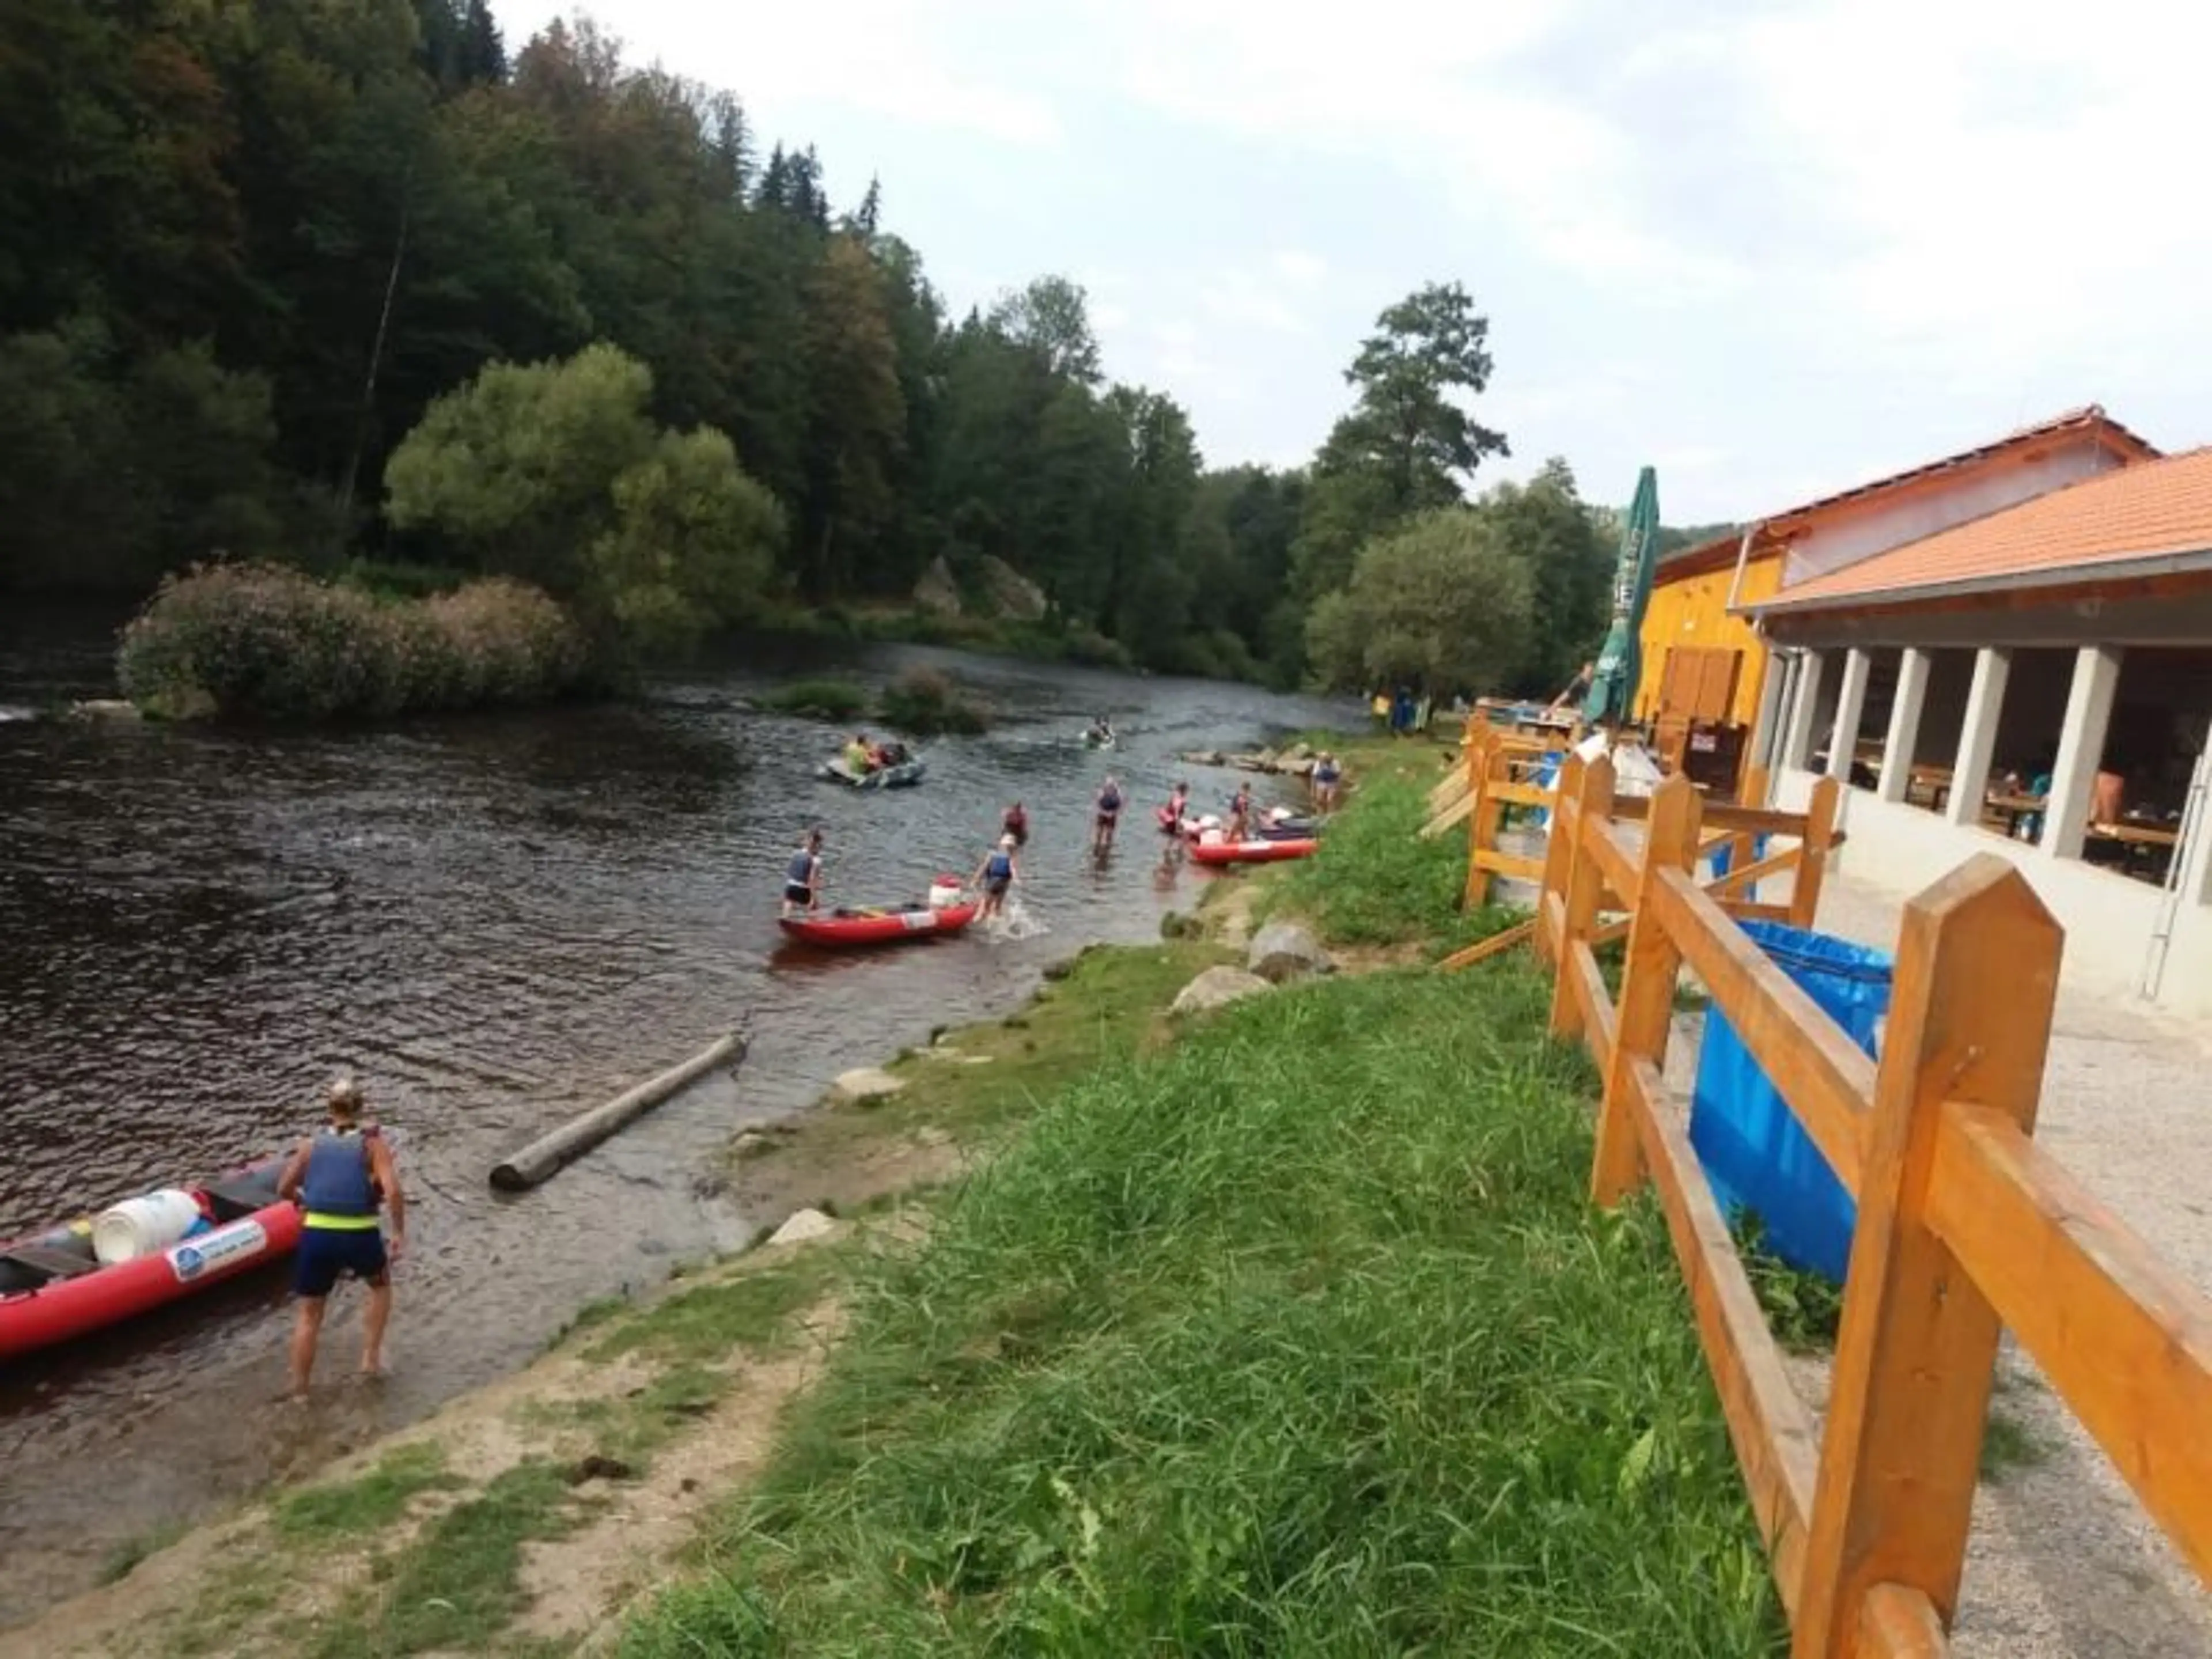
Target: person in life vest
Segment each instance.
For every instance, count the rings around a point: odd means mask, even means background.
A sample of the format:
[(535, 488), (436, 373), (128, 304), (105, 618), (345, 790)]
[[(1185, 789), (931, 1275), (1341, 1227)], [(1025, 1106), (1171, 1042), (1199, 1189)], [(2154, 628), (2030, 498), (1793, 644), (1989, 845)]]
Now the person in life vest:
[(1110, 850), (1124, 799), (1116, 778), (1109, 774), (1097, 796), (1094, 824), (1093, 855), (1102, 857)]
[(801, 845), (787, 862), (782, 898), (781, 915), (787, 918), (803, 913), (811, 914), (818, 909), (823, 831), (818, 827), (810, 830)]
[(986, 921), (1000, 913), (1008, 891), (1019, 878), (1015, 856), (1018, 846), (1012, 834), (1005, 834), (980, 865), (969, 883), (983, 894), (978, 920)]
[(1232, 842), (1242, 842), (1252, 832), (1254, 823), (1254, 807), (1249, 783), (1241, 785), (1232, 799), (1226, 829), (1226, 839)]
[(1002, 815), (1001, 834), (1012, 836), (1018, 848), (1025, 847), (1029, 834), (1029, 818), (1023, 803), (1018, 799)]
[(1178, 837), (1182, 835), (1183, 823), (1188, 815), (1189, 787), (1186, 781), (1178, 781), (1175, 785), (1166, 805), (1161, 811), (1160, 821), (1163, 830)]
[[(362, 1093), (351, 1078), (341, 1076), (329, 1086), (327, 1127), (299, 1144), (279, 1178), (279, 1196), (299, 1202), (306, 1214), (293, 1267), (298, 1310), (289, 1358), (290, 1396), (307, 1396), (329, 1294), (341, 1276), (356, 1277), (369, 1287), (360, 1371), (366, 1376), (381, 1375), (383, 1343), (393, 1303), (390, 1268), (404, 1250), (406, 1205), (389, 1146), (374, 1127), (362, 1126)], [(380, 1208), (389, 1211), (392, 1229), (388, 1242), (380, 1225)]]
[(848, 770), (854, 776), (864, 776), (873, 769), (873, 751), (865, 735), (856, 733), (845, 747), (842, 757)]
[(1334, 811), (1337, 805), (1342, 770), (1333, 753), (1324, 750), (1316, 759), (1310, 776), (1310, 785), (1313, 810), (1320, 815)]

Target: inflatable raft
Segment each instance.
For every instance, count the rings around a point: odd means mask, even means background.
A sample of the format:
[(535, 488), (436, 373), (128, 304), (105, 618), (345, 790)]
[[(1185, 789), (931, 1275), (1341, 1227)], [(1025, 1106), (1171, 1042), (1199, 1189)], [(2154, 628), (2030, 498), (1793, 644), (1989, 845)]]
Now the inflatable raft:
[(1319, 840), (1309, 837), (1294, 839), (1249, 839), (1240, 842), (1198, 842), (1191, 846), (1189, 856), (1201, 865), (1223, 866), (1242, 863), (1269, 862), (1305, 858), (1318, 850)]
[(939, 907), (919, 903), (894, 907), (841, 909), (811, 917), (780, 918), (779, 927), (793, 939), (819, 947), (844, 948), (879, 945), (959, 933), (971, 923), (980, 906), (972, 900)]
[(862, 774), (855, 774), (841, 756), (823, 763), (817, 774), (822, 779), (853, 787), (867, 789), (910, 787), (923, 780), (926, 763), (919, 757)]
[(0, 1361), (65, 1341), (188, 1296), (256, 1266), (288, 1255), (298, 1243), (302, 1213), (293, 1203), (276, 1198), (276, 1185), (287, 1155), (276, 1154), (195, 1186), (142, 1195), (116, 1208), (152, 1214), (187, 1200), (193, 1214), (186, 1235), (121, 1260), (103, 1261), (118, 1251), (109, 1212), (97, 1219), (102, 1249), (95, 1248), (96, 1220), (86, 1217), (0, 1248)]

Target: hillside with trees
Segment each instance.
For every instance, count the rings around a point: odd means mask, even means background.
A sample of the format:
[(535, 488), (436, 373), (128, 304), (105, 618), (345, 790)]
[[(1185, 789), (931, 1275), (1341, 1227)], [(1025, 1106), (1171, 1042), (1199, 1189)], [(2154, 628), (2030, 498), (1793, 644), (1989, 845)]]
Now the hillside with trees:
[[(1564, 464), (1468, 502), (1475, 470), (1507, 442), (1468, 412), (1491, 374), (1487, 325), (1459, 284), (1430, 285), (1385, 311), (1346, 371), (1352, 405), (1305, 470), (1205, 466), (1188, 412), (1162, 392), (1109, 380), (1079, 286), (1048, 274), (956, 316), (872, 180), (836, 193), (813, 148), (758, 133), (735, 95), (632, 62), (588, 19), (559, 22), (512, 51), (483, 0), (15, 0), (0, 12), (0, 588), (144, 593), (165, 576), (214, 556), (334, 574), (370, 561), (425, 589), (471, 576), (524, 580), (649, 652), (720, 627), (845, 620), (904, 606), (933, 570), (973, 595), (1001, 562), (1042, 591), (1042, 629), (1092, 654), (1161, 670), (1297, 680), (1310, 665), (1337, 683), (1411, 675), (1468, 688), (1547, 686), (1601, 629), (1609, 544)], [(1498, 613), (1517, 620), (1475, 659), (1382, 643), (1421, 632), (1353, 625), (1394, 592), (1429, 592), (1429, 554), (1500, 586)]]

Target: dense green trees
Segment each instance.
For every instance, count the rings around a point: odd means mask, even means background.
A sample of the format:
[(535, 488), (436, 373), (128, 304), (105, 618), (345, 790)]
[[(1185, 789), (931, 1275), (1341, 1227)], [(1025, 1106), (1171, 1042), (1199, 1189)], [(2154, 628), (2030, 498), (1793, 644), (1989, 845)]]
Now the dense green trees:
[[(1459, 284), (1428, 285), (1384, 311), (1346, 371), (1352, 404), (1305, 471), (1206, 470), (1188, 414), (1159, 392), (1111, 383), (1078, 284), (1047, 275), (963, 316), (950, 315), (875, 183), (838, 200), (811, 147), (764, 140), (734, 96), (624, 61), (614, 40), (580, 19), (511, 48), (482, 0), (13, 0), (0, 10), (0, 587), (75, 585), (143, 592), (162, 574), (218, 552), (320, 569), (356, 552), (527, 576), (635, 636), (669, 639), (774, 607), (902, 602), (939, 556), (970, 592), (1000, 559), (1043, 589), (1054, 627), (1164, 670), (1301, 676), (1311, 605), (1350, 584), (1360, 549), (1422, 514), (1453, 507), (1504, 440), (1470, 412), (1492, 374), (1487, 323)], [(1598, 630), (1572, 481), (1562, 467), (1486, 507), (1529, 568), (1536, 606), (1518, 672), (1548, 679)]]

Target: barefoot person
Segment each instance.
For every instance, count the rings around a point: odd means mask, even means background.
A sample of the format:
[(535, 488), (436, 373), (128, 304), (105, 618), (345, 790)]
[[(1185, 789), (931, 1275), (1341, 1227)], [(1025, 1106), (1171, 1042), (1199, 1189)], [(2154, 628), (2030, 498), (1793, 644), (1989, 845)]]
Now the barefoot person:
[[(340, 1077), (329, 1088), (327, 1127), (300, 1144), (281, 1174), (279, 1196), (298, 1201), (307, 1213), (295, 1261), (294, 1285), (299, 1310), (290, 1350), (289, 1380), (292, 1398), (307, 1395), (328, 1296), (341, 1275), (358, 1278), (368, 1286), (361, 1371), (368, 1376), (381, 1374), (383, 1342), (392, 1305), (390, 1266), (403, 1254), (405, 1240), (405, 1201), (388, 1144), (374, 1129), (362, 1126), (362, 1093), (351, 1078)], [(392, 1230), (388, 1245), (380, 1227), (379, 1207), (389, 1208)]]
[(980, 866), (969, 883), (983, 894), (978, 920), (986, 922), (1001, 913), (1006, 896), (1019, 878), (1015, 855), (1018, 846), (1012, 834), (1004, 834)]
[(1092, 850), (1095, 856), (1102, 857), (1110, 851), (1123, 799), (1116, 777), (1109, 774), (1097, 796)]
[(1310, 776), (1310, 787), (1313, 811), (1319, 815), (1327, 815), (1336, 809), (1341, 777), (1341, 769), (1333, 752), (1322, 751), (1316, 759)]

